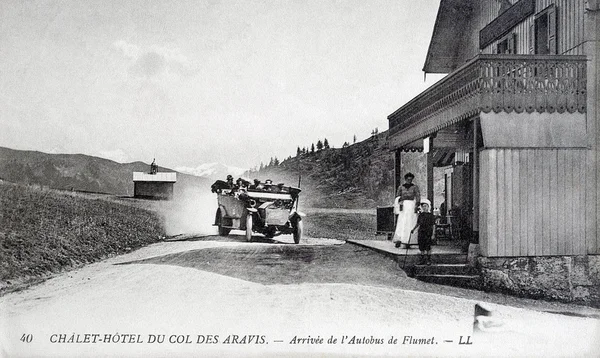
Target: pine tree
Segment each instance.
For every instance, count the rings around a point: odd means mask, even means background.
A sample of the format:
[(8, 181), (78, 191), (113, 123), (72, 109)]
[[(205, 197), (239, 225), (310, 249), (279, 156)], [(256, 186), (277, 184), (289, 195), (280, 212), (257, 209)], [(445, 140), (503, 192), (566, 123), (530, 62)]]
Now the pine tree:
[(301, 152), (301, 150), (299, 146), (297, 147), (297, 151), (296, 155), (297, 157), (300, 156)]
[(323, 143), (324, 147), (324, 149), (329, 149), (330, 147), (327, 139), (325, 138)]
[(321, 140), (318, 140), (316, 147), (317, 151), (319, 151), (323, 149), (323, 142), (322, 144)]
[(278, 166), (280, 163), (277, 157), (275, 157), (273, 161), (273, 166)]
[(356, 135), (354, 135), (353, 139), (353, 143), (356, 143), (357, 139)]
[(310, 152), (313, 153), (315, 152), (315, 146), (313, 142), (311, 145), (311, 147)]

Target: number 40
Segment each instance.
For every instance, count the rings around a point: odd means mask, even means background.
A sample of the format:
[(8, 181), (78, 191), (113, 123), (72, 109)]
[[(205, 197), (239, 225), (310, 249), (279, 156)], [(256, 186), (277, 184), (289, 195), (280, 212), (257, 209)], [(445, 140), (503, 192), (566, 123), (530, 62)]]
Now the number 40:
[(20, 337), (20, 341), (27, 343), (31, 343), (33, 339), (33, 335), (31, 334), (23, 334), (21, 338)]

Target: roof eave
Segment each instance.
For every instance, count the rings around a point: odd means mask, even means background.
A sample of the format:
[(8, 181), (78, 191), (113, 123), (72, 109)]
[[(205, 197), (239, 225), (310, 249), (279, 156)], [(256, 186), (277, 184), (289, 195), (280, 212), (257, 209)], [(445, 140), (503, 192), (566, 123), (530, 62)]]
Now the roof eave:
[[(455, 42), (448, 40), (461, 37), (463, 35), (457, 31), (465, 26), (456, 26), (457, 18), (454, 14), (456, 11), (463, 13), (472, 9), (470, 0), (441, 0), (431, 38), (429, 45), (423, 70), (425, 73), (446, 74), (451, 72), (459, 66)], [(465, 23), (469, 21), (469, 16), (462, 16), (458, 18), (461, 23)], [(441, 53), (446, 54), (443, 58), (437, 55)], [(448, 26), (450, 24), (455, 26)]]

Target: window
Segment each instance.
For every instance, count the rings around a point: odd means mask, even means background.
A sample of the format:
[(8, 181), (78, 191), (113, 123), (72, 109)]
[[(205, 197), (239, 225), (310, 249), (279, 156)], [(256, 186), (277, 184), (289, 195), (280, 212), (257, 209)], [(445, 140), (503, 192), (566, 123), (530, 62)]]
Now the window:
[(557, 34), (556, 7), (552, 5), (547, 8), (536, 15), (533, 23), (530, 28), (530, 54), (551, 55), (557, 53)]
[(507, 36), (499, 41), (496, 47), (496, 53), (499, 54), (515, 54), (517, 53), (516, 46), (517, 42), (516, 41), (516, 34), (512, 33)]

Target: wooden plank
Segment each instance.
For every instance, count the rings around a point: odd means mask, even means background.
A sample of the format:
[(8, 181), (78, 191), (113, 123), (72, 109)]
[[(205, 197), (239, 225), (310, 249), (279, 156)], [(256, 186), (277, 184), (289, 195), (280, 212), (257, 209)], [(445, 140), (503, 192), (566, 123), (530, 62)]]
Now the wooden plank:
[(528, 150), (521, 150), (519, 156), (519, 196), (518, 203), (520, 207), (519, 210), (520, 227), (519, 236), (520, 247), (519, 252), (519, 256), (527, 256), (528, 254), (528, 206), (529, 198), (528, 191), (527, 178)]
[(577, 24), (579, 21), (577, 18), (577, 14), (578, 0), (574, 1), (566, 1), (566, 3), (570, 4), (570, 10), (569, 8), (571, 18), (569, 28), (570, 26), (570, 31), (569, 42), (566, 48), (574, 48), (578, 44), (577, 39)]
[(585, 223), (585, 218), (581, 220), (585, 210), (580, 209), (585, 206), (585, 202), (580, 202), (580, 194), (581, 188), (580, 184), (581, 168), (581, 159), (578, 150), (572, 150), (573, 154), (572, 158), (573, 164), (572, 198), (573, 202), (572, 226), (573, 228), (573, 254), (577, 255), (582, 253), (582, 240), (580, 226)]
[(518, 149), (507, 149), (505, 159), (505, 166), (508, 174), (506, 179), (507, 181), (507, 191), (506, 195), (507, 199), (506, 206), (507, 240), (506, 245), (507, 255), (512, 256), (518, 256), (518, 249), (515, 251), (515, 243), (518, 243), (518, 236), (515, 232), (515, 230), (518, 226), (514, 219), (515, 219), (515, 205), (518, 199), (515, 196), (515, 191), (518, 191), (518, 185), (515, 185), (515, 180), (519, 174), (515, 172), (515, 166), (518, 166), (518, 161), (514, 161), (514, 154), (518, 153)]
[(504, 166), (505, 160), (505, 151), (502, 149), (497, 149), (496, 169), (497, 183), (495, 194), (497, 198), (497, 256), (505, 256), (506, 252), (506, 217), (505, 200), (506, 196), (505, 185), (506, 182), (505, 177), (505, 170)]
[(586, 224), (587, 216), (591, 214), (591, 213), (585, 210), (587, 203), (586, 187), (587, 169), (586, 163), (587, 161), (587, 153), (582, 150), (577, 150), (579, 158), (580, 168), (579, 170), (580, 174), (578, 183), (579, 193), (579, 204), (576, 211), (580, 211), (580, 215), (577, 216), (579, 221), (579, 234), (581, 238), (580, 245), (581, 245), (580, 250), (581, 254), (587, 254), (586, 229)]
[(479, 239), (481, 254), (484, 256), (488, 256), (489, 252), (488, 247), (488, 234), (487, 213), (489, 206), (488, 200), (489, 196), (488, 185), (489, 180), (488, 175), (489, 174), (488, 167), (488, 159), (487, 150), (480, 151), (478, 156), (480, 165), (479, 179), (479, 218), (480, 222)]
[[(578, 18), (578, 14), (579, 0), (575, 0), (573, 6), (572, 5), (573, 19), (572, 29), (573, 33), (572, 40), (572, 44), (570, 48), (579, 43), (578, 40), (578, 32), (577, 34), (578, 28), (578, 22), (579, 22)], [(575, 50), (570, 53), (575, 54)]]
[(573, 1), (569, 1), (565, 2), (563, 0), (561, 5), (558, 9), (560, 16), (561, 21), (558, 25), (558, 31), (562, 32), (564, 33), (563, 40), (562, 44), (558, 44), (561, 46), (561, 50), (559, 54), (566, 52), (569, 49), (573, 47)]
[(570, 42), (568, 48), (572, 48), (577, 44), (578, 44), (577, 40), (578, 36), (577, 32), (579, 19), (577, 18), (578, 12), (578, 5), (579, 1), (577, 0), (576, 1), (568, 2), (566, 3), (571, 3), (571, 9), (570, 7), (571, 15), (571, 22), (570, 26), (571, 30)]
[(565, 252), (568, 256), (573, 254), (573, 235), (574, 237), (573, 228), (573, 154), (572, 150), (566, 150), (565, 153), (565, 219), (565, 236), (566, 240), (565, 245)]
[(580, 213), (580, 215), (577, 215), (578, 221), (577, 228), (579, 229), (580, 245), (580, 254), (587, 254), (586, 225), (587, 215), (593, 214), (584, 209), (580, 211), (580, 208), (584, 208), (587, 206), (586, 189), (587, 166), (586, 165), (587, 159), (587, 155), (586, 151), (581, 150), (577, 150), (579, 158), (580, 168), (579, 170), (580, 174), (578, 183), (579, 195), (579, 204), (576, 211)]
[(490, 171), (490, 155), (489, 150), (484, 150), (480, 152), (480, 157), (482, 168), (480, 175), (480, 208), (483, 213), (481, 217), (480, 227), (483, 234), (487, 256), (490, 254), (490, 240), (491, 235), (490, 233), (491, 227), (490, 223), (491, 217), (490, 212), (491, 208), (490, 177), (489, 173)]
[(579, 0), (575, 0), (577, 1), (567, 2), (572, 4), (571, 5), (571, 26), (570, 24), (571, 30), (571, 36), (570, 43), (568, 47), (568, 48), (572, 48), (578, 44), (580, 43), (578, 41), (577, 43), (578, 35), (578, 24), (580, 20), (578, 18), (578, 12)]
[(557, 157), (557, 199), (558, 229), (557, 238), (558, 242), (557, 249), (558, 255), (566, 255), (565, 246), (567, 238), (566, 235), (565, 207), (566, 203), (565, 188), (565, 150), (559, 150)]
[(580, 184), (580, 177), (583, 175), (581, 171), (581, 158), (578, 150), (572, 150), (573, 154), (572, 158), (573, 162), (573, 167), (572, 171), (573, 175), (572, 188), (572, 198), (573, 204), (572, 223), (573, 237), (572, 235), (573, 245), (573, 254), (576, 255), (582, 254), (582, 248), (584, 244), (581, 239), (585, 242), (585, 238), (581, 237), (581, 233), (580, 226), (582, 222), (585, 223), (585, 217), (581, 220), (585, 210), (581, 210), (585, 206), (585, 202), (580, 202), (580, 192), (582, 188)]
[[(581, 196), (583, 201), (587, 206), (587, 201), (592, 201), (592, 203), (596, 203), (597, 207), (600, 207), (600, 205), (594, 199), (590, 199), (590, 195), (588, 193), (586, 188), (588, 175), (587, 170), (587, 157), (590, 152), (586, 150), (580, 150), (582, 158), (581, 162), (582, 166), (581, 173), (582, 171), (581, 186)], [(593, 211), (585, 211), (585, 217), (583, 220), (582, 233), (583, 239), (583, 246), (582, 250), (584, 254), (588, 252), (588, 241), (596, 243), (597, 238), (595, 234), (590, 237), (589, 234), (589, 230), (587, 230), (587, 222), (591, 215), (593, 218)], [(595, 227), (597, 227), (599, 222), (594, 216), (594, 221), (596, 221)], [(596, 185), (596, 192), (598, 192), (599, 187)]]
[(558, 15), (556, 21), (558, 39), (557, 54), (563, 54), (569, 48), (568, 45), (567, 40), (569, 37), (569, 24), (568, 26), (569, 18), (569, 13), (566, 8), (562, 1), (559, 1), (556, 5)]
[[(571, 8), (571, 13), (572, 19), (571, 26), (570, 24), (571, 30), (570, 43), (565, 46), (565, 48), (573, 48), (576, 43), (577, 31), (577, 9), (578, 3), (577, 5), (578, 0), (570, 2), (566, 2), (568, 3), (572, 3)], [(570, 51), (569, 54), (574, 54), (574, 51)], [(560, 29), (559, 27), (559, 31), (561, 31)]]
[(528, 212), (528, 236), (528, 256), (535, 256), (536, 253), (535, 246), (536, 214), (535, 216), (537, 198), (535, 188), (535, 158), (533, 150), (529, 149), (527, 152), (527, 159), (528, 163), (527, 168), (527, 180), (528, 200), (528, 204), (527, 208)]
[[(574, 29), (575, 33), (574, 42), (576, 44), (580, 44), (583, 40), (583, 28), (582, 23), (583, 25), (583, 0), (577, 0), (575, 7), (575, 22)], [(579, 45), (574, 54), (580, 54)]]
[(488, 158), (489, 164), (488, 172), (489, 174), (489, 207), (487, 220), (488, 224), (489, 256), (498, 256), (498, 199), (499, 201), (498, 192), (498, 179), (499, 181), (497, 166), (498, 155), (497, 154), (497, 149), (490, 149)]
[[(584, 12), (585, 5), (584, 0), (579, 0), (579, 13), (577, 18), (579, 19), (579, 25), (578, 23), (579, 28), (578, 32), (580, 35), (577, 43), (583, 43), (584, 39), (584, 22), (585, 10)], [(583, 46), (579, 46), (578, 49), (578, 53), (576, 54), (582, 55), (584, 54), (583, 50)]]
[(498, 163), (503, 165), (504, 180), (500, 182), (503, 183), (504, 193), (500, 194), (504, 199), (503, 203), (504, 205), (503, 211), (504, 225), (503, 229), (504, 243), (504, 249), (503, 256), (513, 256), (512, 247), (513, 249), (513, 236), (512, 213), (513, 198), (512, 197), (513, 185), (512, 178), (513, 175), (512, 170), (512, 150), (510, 149), (503, 150), (504, 156), (504, 161)]
[(549, 250), (551, 255), (558, 255), (558, 207), (557, 203), (558, 199), (558, 181), (557, 183), (558, 175), (558, 150), (554, 149), (549, 152), (549, 173), (550, 171), (549, 179), (550, 201), (550, 208), (549, 212), (550, 218), (550, 245)]
[(535, 243), (535, 255), (538, 256), (543, 254), (543, 230), (544, 232), (543, 223), (543, 192), (542, 188), (543, 168), (543, 158), (541, 150), (535, 149), (534, 154), (535, 169), (533, 186), (536, 198), (535, 205)]
[(553, 233), (553, 219), (552, 196), (552, 162), (554, 160), (554, 149), (549, 149), (544, 151), (544, 161), (545, 171), (544, 182), (545, 200), (547, 204), (545, 208), (545, 226), (546, 230), (545, 241), (545, 249), (546, 255), (555, 255), (556, 253), (553, 249), (553, 243), (552, 239)]
[(520, 251), (522, 238), (520, 234), (520, 215), (521, 211), (520, 190), (519, 184), (520, 174), (519, 170), (520, 168), (519, 158), (520, 150), (512, 150), (512, 164), (513, 168), (512, 177), (512, 203), (511, 207), (512, 217), (512, 233), (513, 243), (512, 252), (514, 256), (519, 256), (521, 255)]

